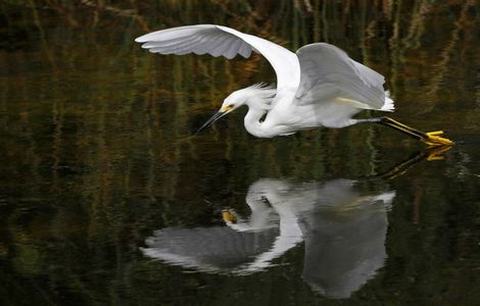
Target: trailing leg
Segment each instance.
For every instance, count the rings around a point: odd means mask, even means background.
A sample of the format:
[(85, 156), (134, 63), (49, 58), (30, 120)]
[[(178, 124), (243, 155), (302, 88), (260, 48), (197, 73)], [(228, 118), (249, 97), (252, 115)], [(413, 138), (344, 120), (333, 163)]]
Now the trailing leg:
[(416, 138), (430, 146), (441, 146), (446, 145), (450, 146), (454, 144), (454, 142), (442, 136), (445, 133), (442, 131), (424, 132), (401, 123), (389, 117), (379, 117), (381, 118), (361, 119), (357, 119), (357, 123), (377, 123), (395, 129), (404, 133), (412, 137)]

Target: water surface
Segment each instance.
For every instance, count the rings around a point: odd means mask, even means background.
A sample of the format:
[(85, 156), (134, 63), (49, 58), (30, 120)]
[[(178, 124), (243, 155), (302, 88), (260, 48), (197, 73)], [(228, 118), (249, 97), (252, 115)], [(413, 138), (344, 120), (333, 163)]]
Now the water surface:
[[(430, 1), (364, 4), (311, 1), (311, 9), (300, 1), (227, 2), (223, 5), (213, 1), (164, 1), (150, 5), (129, 1), (103, 6), (8, 1), (0, 5), (0, 269), (1, 280), (0, 299), (2, 305), (94, 304), (171, 305), (317, 305), (480, 305), (480, 181), (480, 75), (479, 6), (467, 1), (440, 3)], [(317, 130), (274, 139), (257, 139), (245, 133), (241, 110), (198, 136), (190, 137), (231, 91), (262, 81), (274, 82), (273, 71), (262, 57), (229, 61), (203, 56), (152, 56), (133, 43), (133, 38), (150, 30), (193, 23), (219, 23), (262, 36), (293, 49), (318, 40), (337, 44), (353, 57), (385, 75), (398, 110), (393, 117), (426, 131), (444, 128), (458, 145), (432, 159), (423, 145), (396, 132), (375, 126), (359, 126), (338, 130)], [(226, 223), (224, 218), (237, 218), (237, 223)], [(400, 171), (388, 172), (401, 164)]]

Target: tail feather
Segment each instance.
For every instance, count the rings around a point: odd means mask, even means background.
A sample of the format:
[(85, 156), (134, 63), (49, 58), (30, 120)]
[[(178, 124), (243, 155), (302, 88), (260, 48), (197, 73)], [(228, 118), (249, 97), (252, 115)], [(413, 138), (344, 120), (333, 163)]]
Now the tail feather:
[(390, 97), (390, 93), (391, 92), (387, 91), (385, 93), (385, 100), (384, 105), (379, 109), (382, 111), (386, 111), (393, 112), (395, 109), (394, 102)]

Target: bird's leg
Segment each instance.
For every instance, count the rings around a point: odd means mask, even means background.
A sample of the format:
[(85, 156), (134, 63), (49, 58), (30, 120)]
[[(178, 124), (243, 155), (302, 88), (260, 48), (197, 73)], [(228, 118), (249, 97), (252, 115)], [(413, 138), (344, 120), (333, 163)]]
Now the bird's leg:
[(362, 119), (358, 122), (369, 122), (378, 123), (392, 128), (402, 132), (412, 137), (416, 138), (430, 146), (442, 146), (447, 145), (451, 146), (455, 143), (447, 138), (440, 136), (444, 134), (443, 131), (423, 132), (417, 129), (410, 127), (395, 120), (389, 117), (380, 117), (382, 118)]
[(386, 171), (372, 176), (367, 177), (365, 178), (371, 180), (384, 179), (392, 179), (403, 174), (414, 165), (424, 160), (431, 161), (439, 160), (443, 160), (444, 158), (443, 154), (452, 148), (451, 146), (447, 146), (432, 146), (428, 148), (421, 152), (416, 153), (416, 154), (408, 159), (397, 164), (393, 167)]
[(444, 134), (444, 131), (423, 132), (417, 129), (410, 127), (395, 120), (389, 117), (382, 117), (379, 123), (401, 131), (418, 139), (430, 146), (452, 145), (455, 143), (448, 138), (442, 137)]

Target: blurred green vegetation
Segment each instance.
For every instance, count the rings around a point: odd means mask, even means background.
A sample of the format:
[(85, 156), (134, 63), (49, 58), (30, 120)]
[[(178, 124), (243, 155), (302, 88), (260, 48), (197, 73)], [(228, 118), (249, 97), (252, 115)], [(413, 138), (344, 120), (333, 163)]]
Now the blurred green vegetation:
[(166, 226), (206, 225), (220, 223), (218, 209), (227, 206), (245, 211), (244, 198), (247, 186), (262, 177), (284, 177), (304, 181), (378, 174), (422, 147), (394, 132), (371, 126), (305, 132), (292, 137), (263, 140), (250, 137), (241, 125), (243, 113), (234, 114), (209, 131), (194, 138), (189, 136), (231, 91), (261, 81), (275, 82), (271, 67), (259, 56), (229, 61), (202, 56), (161, 56), (148, 54), (132, 40), (147, 31), (188, 24), (205, 23), (223, 24), (275, 41), (293, 50), (307, 43), (326, 41), (340, 46), (354, 58), (384, 74), (397, 105), (396, 118), (425, 130), (445, 128), (460, 144), (447, 154), (446, 160), (419, 164), (411, 171), (387, 184), (398, 194), (389, 217), (390, 227), (387, 246), (389, 259), (379, 275), (351, 298), (352, 305), (474, 305), (480, 303), (479, 288), (480, 250), (479, 154), (480, 60), (480, 9), (476, 1), (322, 1), (318, 0), (238, 1), (203, 0), (113, 1), (7, 0), (0, 3), (0, 274), (4, 284), (0, 290), (0, 305), (83, 304), (196, 304), (215, 305), (236, 304), (310, 304), (331, 302), (316, 295), (301, 281), (302, 249), (296, 249), (279, 260), (280, 267), (245, 278), (181, 273), (180, 269), (145, 260), (137, 249), (152, 231)]

